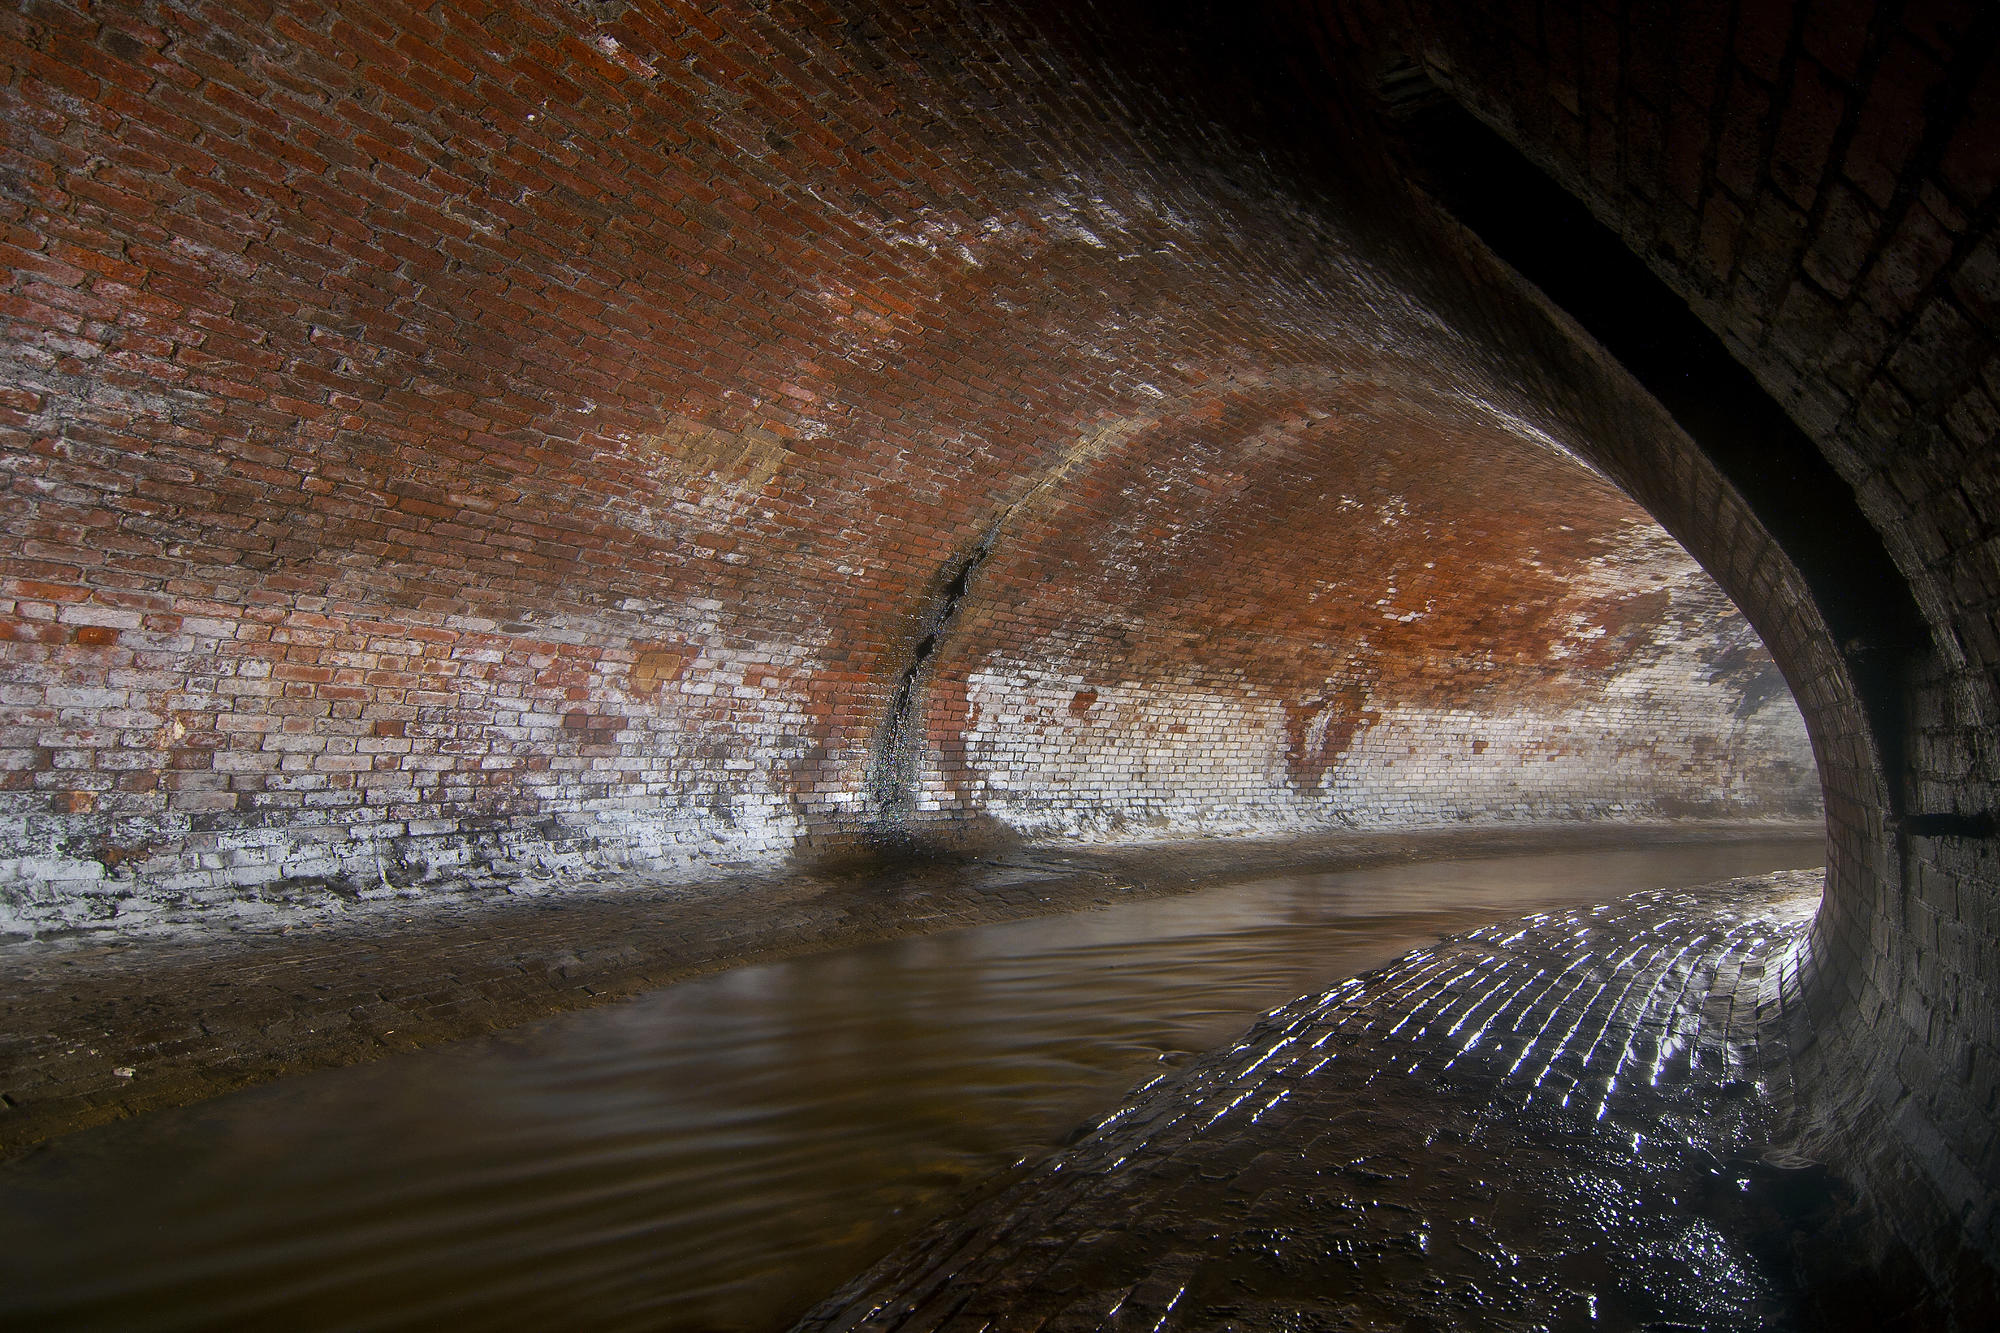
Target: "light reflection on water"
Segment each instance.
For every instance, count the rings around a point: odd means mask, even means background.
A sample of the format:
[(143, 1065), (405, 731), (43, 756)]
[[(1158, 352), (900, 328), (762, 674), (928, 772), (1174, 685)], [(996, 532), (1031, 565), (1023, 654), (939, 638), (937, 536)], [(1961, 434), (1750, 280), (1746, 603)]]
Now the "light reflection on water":
[(902, 940), (738, 970), (486, 1039), (324, 1072), (73, 1136), (0, 1168), (0, 1326), (48, 1329), (780, 1329), (976, 1181), (1057, 1143), (1167, 1061), (1225, 1042), (1264, 1010), (1461, 928), (1565, 903), (1820, 863), (1815, 837), (1524, 856), (1273, 878), (1091, 912)]

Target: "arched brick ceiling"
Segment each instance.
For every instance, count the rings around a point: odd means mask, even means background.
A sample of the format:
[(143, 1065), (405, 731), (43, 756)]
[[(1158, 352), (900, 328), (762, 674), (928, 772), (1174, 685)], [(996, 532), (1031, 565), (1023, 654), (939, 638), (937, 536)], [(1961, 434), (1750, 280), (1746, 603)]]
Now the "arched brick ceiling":
[(12, 25), (13, 433), (16, 863), (80, 883), (85, 916), (335, 875), (442, 881), (464, 864), (563, 866), (614, 858), (684, 866), (904, 835), (959, 837), (968, 814), (1026, 833), (1246, 832), (1347, 822), (1800, 811), (1811, 801), (1799, 733), (1748, 633), (1698, 571), (1570, 451), (1587, 432), (1479, 340), (1444, 324), (1321, 204), (1300, 204), (1241, 146), (1158, 90), (1090, 74), (1092, 32), (997, 13), (968, 28), (914, 10), (634, 6), (528, 11), (345, 5), (248, 16), (32, 11)]

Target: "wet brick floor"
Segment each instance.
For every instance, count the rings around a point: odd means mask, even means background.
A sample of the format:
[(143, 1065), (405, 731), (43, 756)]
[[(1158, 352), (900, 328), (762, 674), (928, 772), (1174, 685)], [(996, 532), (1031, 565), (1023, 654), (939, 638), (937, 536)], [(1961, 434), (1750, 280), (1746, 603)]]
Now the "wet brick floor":
[(1072, 1330), (1783, 1329), (1795, 1327), (1788, 1293), (1729, 1230), (1727, 1192), (1744, 1188), (1788, 1098), (1782, 1051), (1763, 1046), (1793, 983), (1785, 960), (1818, 901), (1819, 872), (1784, 872), (1700, 890), (1644, 892), (1607, 906), (1546, 914), (1473, 931), (1270, 1013), (1239, 1042), (1145, 1086), (1088, 1134), (938, 1223), (807, 1316), (799, 1330)]

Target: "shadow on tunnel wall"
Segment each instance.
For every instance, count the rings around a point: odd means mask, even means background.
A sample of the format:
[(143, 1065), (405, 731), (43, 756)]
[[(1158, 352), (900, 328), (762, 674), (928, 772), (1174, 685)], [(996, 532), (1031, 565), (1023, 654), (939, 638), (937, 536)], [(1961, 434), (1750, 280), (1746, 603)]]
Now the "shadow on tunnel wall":
[[(1836, 17), (1759, 3), (1601, 13), (1561, 3), (1530, 10), (1444, 5), (1274, 3), (1261, 28), (1211, 6), (1178, 5), (1160, 22), (1181, 54), (1249, 92), (1211, 104), (1252, 138), (1280, 146), (1310, 182), (1315, 159), (1371, 187), (1360, 215), (1455, 323), (1524, 350), (1518, 372), (1577, 413), (1594, 458), (1689, 548), (1759, 627), (1805, 709), (1827, 798), (1830, 884), (1786, 1027), (1801, 1088), (1798, 1144), (1859, 1182), (1864, 1197), (1814, 1272), (1841, 1320), (1977, 1322), (1998, 1307), (1994, 1082), (1995, 725), (1992, 579), (1965, 563), (2000, 519), (1991, 483), (1992, 419), (1965, 416), (1993, 350), (1991, 308), (1969, 274), (1989, 249), (1995, 199), (1985, 163), (2000, 135), (1992, 113), (1996, 20), (1937, 6), (1853, 6)], [(1622, 432), (1576, 387), (1595, 376), (1632, 382), (1670, 418)], [(1863, 1291), (1841, 1264), (1901, 1276), (1894, 1291)], [(1937, 239), (1914, 265), (1902, 236), (1921, 222)], [(1866, 346), (1859, 371), (1835, 353)], [(1843, 277), (1823, 257), (1850, 256)], [(1936, 572), (1955, 560), (1956, 587)]]

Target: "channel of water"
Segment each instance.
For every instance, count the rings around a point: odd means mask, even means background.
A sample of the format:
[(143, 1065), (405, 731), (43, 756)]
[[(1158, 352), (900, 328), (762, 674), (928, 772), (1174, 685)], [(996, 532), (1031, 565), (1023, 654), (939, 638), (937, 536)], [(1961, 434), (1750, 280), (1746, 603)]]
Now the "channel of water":
[(1568, 903), (1820, 863), (1817, 836), (1524, 855), (1260, 879), (1081, 913), (950, 932), (748, 967), (483, 1039), (314, 1074), (63, 1138), (0, 1167), (0, 1328), (139, 1330), (779, 1330), (969, 1189), (1055, 1145), (1159, 1069), (1228, 1040), (1266, 1009), (1463, 928)]

